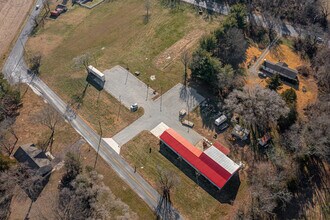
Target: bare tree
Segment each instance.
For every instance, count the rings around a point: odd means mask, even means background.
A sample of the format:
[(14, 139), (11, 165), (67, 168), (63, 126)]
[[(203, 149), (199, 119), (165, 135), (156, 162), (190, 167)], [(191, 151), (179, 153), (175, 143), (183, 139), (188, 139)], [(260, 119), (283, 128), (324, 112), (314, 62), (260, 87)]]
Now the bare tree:
[(43, 151), (47, 151), (49, 149), (51, 153), (54, 140), (55, 131), (58, 124), (61, 120), (61, 117), (56, 110), (49, 105), (48, 105), (41, 111), (40, 115), (37, 116), (40, 123), (50, 129), (50, 134), (46, 142), (43, 147)]
[(264, 15), (265, 22), (267, 30), (269, 41), (271, 42), (275, 39), (277, 35), (277, 31), (276, 29), (280, 22), (279, 21), (276, 17), (272, 16), (269, 12), (265, 12)]
[(298, 122), (293, 125), (282, 137), (282, 145), (294, 153), (294, 157), (301, 160), (307, 160), (311, 158), (317, 158), (322, 159), (330, 163), (330, 150), (329, 146), (330, 140), (330, 129), (329, 131), (330, 123), (330, 98), (326, 99), (322, 97), (322, 100), (309, 107), (306, 112), (309, 120), (305, 122)]
[(73, 60), (73, 64), (74, 68), (78, 69), (83, 68), (85, 68), (88, 73), (88, 67), (90, 64), (92, 60), (92, 55), (90, 53), (86, 53), (84, 54), (83, 54), (79, 56), (74, 58)]
[(51, 4), (50, 0), (44, 0), (42, 1), (43, 7), (44, 9), (46, 14), (48, 15), (49, 14), (51, 10), (50, 9), (50, 4)]
[[(30, 206), (25, 219), (28, 219), (29, 213), (31, 209), (33, 202), (35, 202), (40, 194), (43, 188), (43, 183), (44, 177), (40, 176), (37, 171), (30, 168), (24, 164), (19, 164), (18, 166), (12, 167), (6, 171), (0, 173), (0, 219), (6, 219), (10, 214), (10, 205), (13, 197), (23, 198), (23, 194), (28, 196), (31, 200)], [(23, 189), (21, 191), (16, 189), (19, 188)]]
[(187, 72), (188, 68), (189, 64), (190, 64), (191, 56), (188, 50), (186, 49), (185, 48), (181, 56), (181, 61), (184, 66), (184, 78), (183, 76), (184, 81), (184, 83), (183, 81), (185, 87), (187, 86), (188, 76), (188, 70)]
[(6, 172), (0, 172), (0, 219), (8, 219), (9, 216), (11, 211), (10, 208), (11, 202), (14, 195), (14, 192), (15, 186), (17, 183), (16, 179), (15, 179), (13, 174), (12, 176), (12, 172)]
[(9, 128), (8, 127), (6, 131), (1, 131), (0, 129), (0, 141), (1, 145), (5, 151), (8, 155), (9, 156), (11, 156), (16, 145), (18, 141), (18, 138), (14, 130), (15, 129)]
[(170, 220), (175, 218), (175, 214), (173, 209), (172, 206), (171, 196), (171, 192), (175, 186), (179, 184), (179, 179), (173, 171), (165, 170), (161, 168), (157, 167), (158, 177), (158, 187), (161, 192), (161, 197), (158, 203), (157, 209), (156, 210), (158, 218), (164, 219), (168, 219)]
[[(86, 167), (86, 173), (81, 173), (74, 177), (70, 183), (70, 184), (65, 187), (60, 186), (60, 190), (57, 204), (55, 212), (58, 219), (109, 219), (116, 218), (131, 219), (135, 219), (137, 218), (136, 214), (131, 211), (128, 206), (115, 197), (109, 188), (105, 186), (102, 180), (103, 176), (98, 174), (97, 172), (90, 167)], [(118, 216), (118, 213), (122, 213), (122, 216)]]
[(277, 170), (271, 163), (267, 162), (262, 162), (257, 164), (250, 168), (249, 172), (251, 172), (250, 178), (251, 177), (250, 181), (252, 197), (252, 204), (253, 214), (259, 219), (267, 219), (274, 216), (274, 212), (276, 207), (285, 206), (292, 198), (292, 194), (288, 191), (287, 186), (286, 177), (284, 173)]
[(327, 0), (321, 0), (319, 4), (320, 9), (322, 16), (323, 20), (326, 21), (327, 21), (328, 17), (330, 13), (330, 5), (329, 7), (330, 2)]
[(317, 78), (318, 84), (318, 88), (321, 95), (328, 94), (330, 93), (330, 55), (329, 57), (330, 49), (327, 47), (325, 47), (318, 51), (316, 56), (313, 60), (313, 64), (315, 72), (315, 77)]
[(243, 91), (235, 90), (231, 93), (225, 101), (227, 108), (233, 111), (238, 114), (246, 125), (252, 128), (257, 128), (263, 131), (267, 129), (272, 126), (276, 126), (278, 120), (281, 116), (285, 117), (289, 113), (289, 109), (286, 105), (285, 101), (274, 91), (268, 89), (264, 89), (258, 86), (252, 88), (246, 87), (243, 88)]
[(39, 53), (33, 53), (29, 55), (28, 61), (29, 65), (29, 69), (33, 75), (39, 75), (40, 71), (39, 70), (41, 65), (42, 55)]
[(32, 17), (33, 27), (31, 34), (33, 34), (37, 32), (39, 28), (40, 27), (44, 26), (45, 22), (45, 20), (49, 15), (51, 10), (50, 9), (50, 4), (51, 4), (50, 0), (43, 0), (42, 2), (43, 8), (44, 10), (39, 14)]

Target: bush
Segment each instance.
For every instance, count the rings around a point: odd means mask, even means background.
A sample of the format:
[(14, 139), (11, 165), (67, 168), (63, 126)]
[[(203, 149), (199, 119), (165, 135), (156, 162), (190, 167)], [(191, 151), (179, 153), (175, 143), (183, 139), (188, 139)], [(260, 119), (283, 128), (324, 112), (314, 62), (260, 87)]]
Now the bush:
[(301, 67), (300, 65), (297, 69), (298, 73), (305, 77), (309, 77), (310, 73), (310, 70), (307, 66), (303, 65)]

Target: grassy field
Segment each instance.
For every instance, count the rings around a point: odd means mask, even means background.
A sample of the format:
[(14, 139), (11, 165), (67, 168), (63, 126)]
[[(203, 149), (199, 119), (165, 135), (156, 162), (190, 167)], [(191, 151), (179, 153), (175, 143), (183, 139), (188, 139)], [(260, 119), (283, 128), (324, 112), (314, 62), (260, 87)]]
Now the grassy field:
[[(191, 6), (182, 5), (180, 9), (170, 10), (160, 5), (159, 1), (151, 0), (150, 18), (149, 23), (145, 24), (143, 19), (145, 14), (144, 2), (137, 0), (124, 0), (107, 3), (103, 3), (99, 6), (91, 10), (75, 6), (55, 20), (47, 20), (46, 24), (35, 36), (30, 38), (27, 45), (27, 53), (40, 52), (44, 55), (41, 68), (41, 78), (62, 97), (68, 102), (73, 95), (80, 94), (84, 90), (86, 74), (83, 70), (72, 69), (73, 58), (87, 52), (93, 54), (94, 58), (92, 64), (102, 71), (118, 64), (128, 67), (132, 72), (141, 71), (140, 79), (159, 91), (161, 86), (164, 92), (182, 80), (183, 68), (179, 57), (174, 58), (165, 69), (156, 67), (156, 61), (162, 57), (168, 58), (163, 52), (181, 39), (186, 38), (192, 32), (198, 36), (208, 32), (218, 26), (221, 17), (208, 21), (199, 16)], [(117, 121), (117, 114), (120, 103), (102, 91), (100, 99), (100, 110), (96, 109), (96, 100), (99, 93), (93, 88), (89, 88), (83, 106), (80, 110), (80, 114), (96, 128), (98, 123), (95, 119), (97, 114), (107, 118), (102, 121), (106, 135), (111, 135), (116, 131), (120, 130), (140, 115), (133, 115), (124, 109)], [(179, 53), (183, 46), (193, 47), (197, 45), (183, 40), (181, 46), (177, 45), (174, 50)], [(150, 75), (156, 75), (156, 80), (150, 81)]]
[[(171, 196), (174, 205), (186, 219), (230, 219), (233, 212), (240, 202), (244, 201), (246, 191), (248, 187), (246, 181), (241, 180), (241, 182), (235, 199), (233, 199), (233, 203), (228, 205), (226, 195), (225, 195), (216, 191), (212, 196), (201, 187), (198, 185), (204, 185), (211, 191), (213, 187), (199, 179), (198, 181), (194, 176), (195, 172), (185, 165), (184, 163), (180, 162), (175, 165), (171, 162), (177, 160), (177, 157), (170, 153), (160, 152), (159, 144), (159, 140), (150, 133), (145, 131), (128, 143), (122, 147), (122, 155), (132, 166), (136, 166), (138, 172), (156, 188), (157, 188), (158, 172), (158, 168), (170, 170), (174, 172), (179, 177), (180, 181), (172, 193)], [(230, 191), (234, 184), (229, 184), (226, 190)], [(150, 154), (149, 151), (150, 147), (152, 149)], [(187, 175), (191, 177), (190, 179)]]

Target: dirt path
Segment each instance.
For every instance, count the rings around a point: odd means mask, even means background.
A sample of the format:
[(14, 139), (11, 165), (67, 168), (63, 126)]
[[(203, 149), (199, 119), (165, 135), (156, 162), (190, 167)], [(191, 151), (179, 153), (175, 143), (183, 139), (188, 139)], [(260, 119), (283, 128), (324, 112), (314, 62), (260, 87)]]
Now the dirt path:
[(11, 43), (15, 37), (19, 30), (21, 25), (24, 21), (27, 14), (35, 0), (0, 0), (0, 55), (1, 59), (4, 59), (4, 55), (8, 50)]
[(204, 33), (203, 31), (199, 30), (194, 30), (185, 36), (180, 40), (167, 49), (157, 57), (156, 56), (155, 63), (156, 67), (162, 70), (166, 69), (173, 61), (180, 57), (182, 53), (185, 49), (189, 49), (197, 43)]

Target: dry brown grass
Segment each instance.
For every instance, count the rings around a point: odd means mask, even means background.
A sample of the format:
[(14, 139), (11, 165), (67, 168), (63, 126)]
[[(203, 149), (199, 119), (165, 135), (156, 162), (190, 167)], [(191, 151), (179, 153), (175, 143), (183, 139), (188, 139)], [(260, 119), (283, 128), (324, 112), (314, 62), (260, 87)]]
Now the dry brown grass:
[[(316, 82), (312, 77), (308, 78), (303, 77), (299, 74), (298, 77), (300, 82), (299, 87), (296, 91), (297, 95), (297, 110), (300, 118), (305, 119), (304, 112), (304, 108), (309, 104), (314, 103), (317, 99), (318, 94), (318, 90)], [(301, 59), (301, 57), (297, 54), (287, 45), (281, 44), (276, 49), (271, 51), (266, 57), (266, 59), (276, 63), (280, 61), (284, 62), (288, 64), (290, 68), (296, 68), (302, 65), (308, 65), (307, 61)], [(259, 84), (265, 87), (267, 85), (266, 80), (256, 77), (252, 77), (248, 76), (246, 79), (246, 85), (255, 86), (253, 85)], [(282, 89), (277, 92), (281, 93), (291, 87), (287, 85), (283, 85)], [(303, 86), (308, 91), (304, 93), (302, 90)]]
[[(44, 138), (45, 132), (46, 131), (44, 126), (37, 122), (36, 118), (41, 111), (46, 107), (46, 103), (29, 89), (23, 99), (23, 106), (20, 110), (20, 114), (17, 118), (13, 128), (19, 138), (18, 145), (28, 143), (36, 143)], [(128, 204), (133, 211), (137, 213), (140, 219), (148, 219), (153, 218), (153, 213), (151, 210), (135, 193), (109, 166), (101, 157), (99, 157), (96, 169), (101, 174), (104, 176), (104, 183), (109, 187), (116, 197), (120, 198), (124, 203)], [(44, 217), (49, 220), (49, 214), (52, 213), (55, 203), (55, 198), (58, 192), (57, 187), (62, 175), (64, 171), (63, 169), (56, 171), (52, 174), (49, 182), (46, 186), (38, 199), (32, 206), (30, 218), (33, 219), (41, 219)], [(53, 155), (59, 155), (64, 156), (63, 153), (67, 152), (70, 148), (80, 137), (70, 125), (62, 121), (58, 127), (55, 134), (54, 151)], [(15, 198), (10, 209), (14, 210), (9, 219), (24, 219), (30, 203), (29, 199), (24, 196)], [(80, 154), (83, 166), (93, 166), (96, 156), (96, 152), (87, 144), (85, 144), (81, 147)]]
[(247, 49), (246, 54), (246, 61), (244, 63), (244, 67), (247, 68), (247, 66), (250, 62), (252, 65), (252, 62), (251, 62), (255, 57), (257, 58), (261, 55), (262, 51), (260, 51), (257, 47), (253, 46), (251, 46)]
[(282, 44), (277, 47), (271, 50), (267, 55), (265, 58), (266, 59), (273, 62), (277, 63), (278, 62), (283, 62), (287, 63), (289, 67), (295, 69), (300, 66), (306, 64), (306, 61), (302, 60), (300, 56), (293, 51), (289, 46)]
[[(41, 112), (45, 109), (47, 104), (40, 97), (33, 93), (34, 92), (30, 88), (24, 96), (22, 101), (24, 106), (19, 110), (19, 115), (14, 123), (13, 128), (19, 139), (17, 144), (20, 145), (30, 143), (34, 143), (36, 144), (41, 141), (44, 141), (48, 134), (48, 128), (38, 122), (38, 118), (41, 114)], [(70, 125), (66, 123), (62, 120), (56, 128), (55, 135), (54, 139), (55, 139), (53, 147), (54, 153), (58, 153), (64, 148), (70, 145), (79, 138), (79, 136)]]

